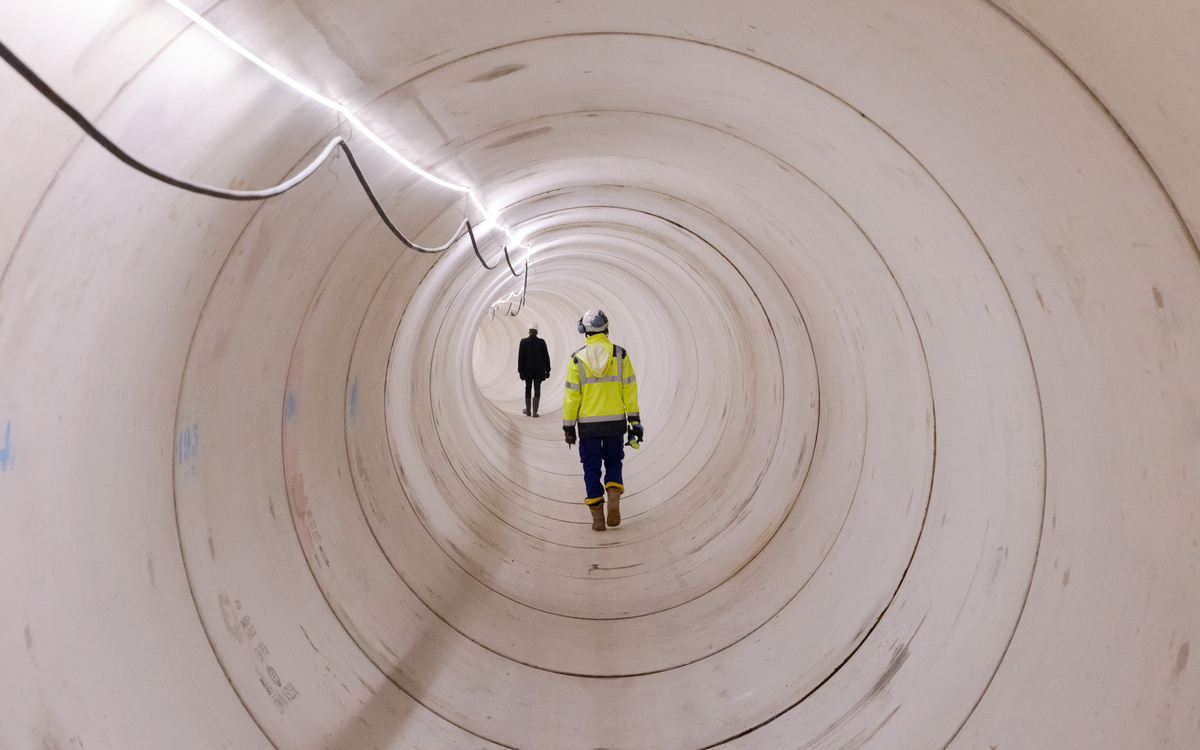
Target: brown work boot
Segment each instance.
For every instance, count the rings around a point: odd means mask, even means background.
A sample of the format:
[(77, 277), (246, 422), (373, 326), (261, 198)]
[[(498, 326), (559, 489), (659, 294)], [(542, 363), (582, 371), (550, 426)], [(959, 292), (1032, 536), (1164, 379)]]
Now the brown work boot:
[(618, 487), (609, 487), (607, 491), (608, 514), (607, 515), (607, 525), (611, 527), (616, 527), (621, 523), (621, 519), (619, 507), (619, 503), (622, 492)]
[(601, 531), (605, 530), (604, 505), (603, 501), (588, 506), (592, 517), (592, 529), (595, 531)]

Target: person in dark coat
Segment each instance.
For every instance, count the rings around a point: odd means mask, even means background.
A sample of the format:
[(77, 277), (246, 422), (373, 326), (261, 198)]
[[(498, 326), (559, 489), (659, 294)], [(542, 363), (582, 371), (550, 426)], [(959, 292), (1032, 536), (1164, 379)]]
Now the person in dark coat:
[(545, 341), (539, 338), (537, 323), (532, 323), (529, 329), (529, 336), (521, 340), (519, 347), (518, 364), (518, 374), (525, 383), (525, 407), (523, 414), (535, 417), (539, 416), (540, 389), (542, 381), (550, 377), (551, 365), (547, 347)]

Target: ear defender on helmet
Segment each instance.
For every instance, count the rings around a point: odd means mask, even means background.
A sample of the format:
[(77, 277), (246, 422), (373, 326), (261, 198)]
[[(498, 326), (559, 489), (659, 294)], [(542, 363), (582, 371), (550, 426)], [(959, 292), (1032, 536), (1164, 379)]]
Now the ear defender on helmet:
[(609, 322), (605, 313), (601, 310), (588, 310), (580, 320), (577, 325), (577, 329), (582, 334), (591, 334), (603, 332), (607, 330)]

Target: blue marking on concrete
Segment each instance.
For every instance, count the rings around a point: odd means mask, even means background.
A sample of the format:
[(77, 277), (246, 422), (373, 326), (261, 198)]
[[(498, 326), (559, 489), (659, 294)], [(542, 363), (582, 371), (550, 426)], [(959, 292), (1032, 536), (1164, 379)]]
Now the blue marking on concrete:
[(355, 378), (351, 387), (349, 399), (349, 413), (352, 420), (355, 418), (356, 414), (357, 390), (357, 378)]
[(194, 464), (198, 451), (199, 445), (198, 422), (194, 422), (192, 425), (184, 427), (179, 433), (177, 441), (177, 461), (180, 465), (189, 464)]
[(297, 408), (297, 399), (295, 393), (289, 391), (286, 396), (285, 403), (285, 417), (288, 421), (295, 417)]
[(0, 451), (0, 471), (7, 471), (13, 463), (13, 455), (10, 438), (11, 436), (11, 421), (6, 423), (4, 443), (4, 447)]

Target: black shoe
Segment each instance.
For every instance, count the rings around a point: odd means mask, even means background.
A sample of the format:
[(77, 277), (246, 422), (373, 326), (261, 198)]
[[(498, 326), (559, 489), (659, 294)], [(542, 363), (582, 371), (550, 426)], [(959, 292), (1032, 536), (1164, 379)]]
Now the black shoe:
[(532, 417), (539, 417), (538, 410), (539, 406), (540, 398), (534, 397), (532, 401)]
[(531, 415), (530, 399), (526, 397), (526, 403), (525, 408), (522, 413), (527, 416)]

